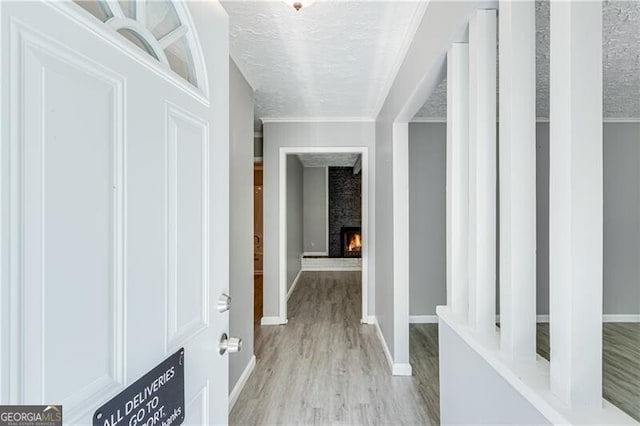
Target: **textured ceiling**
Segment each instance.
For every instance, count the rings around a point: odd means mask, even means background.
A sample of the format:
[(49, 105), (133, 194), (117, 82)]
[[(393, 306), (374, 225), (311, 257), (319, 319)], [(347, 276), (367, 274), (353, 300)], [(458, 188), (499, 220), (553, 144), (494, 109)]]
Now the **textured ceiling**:
[(256, 92), (256, 118), (325, 118), (337, 119), (367, 117), (371, 118), (375, 115), (386, 95), (425, 9), (425, 2), (414, 1), (317, 1), (312, 5), (299, 11), (281, 1), (253, 1), (221, 0), (230, 18), (230, 35), (231, 55)]
[[(603, 6), (603, 45), (604, 117), (609, 118), (640, 118), (640, 1), (604, 1)], [(548, 1), (536, 1), (536, 9), (537, 101), (537, 115), (540, 119), (549, 117), (549, 7)], [(417, 112), (416, 117), (440, 119), (446, 117), (446, 79), (434, 91), (423, 107)]]
[(343, 153), (335, 154), (311, 153), (304, 154), (297, 154), (304, 167), (352, 167), (356, 162), (360, 154)]

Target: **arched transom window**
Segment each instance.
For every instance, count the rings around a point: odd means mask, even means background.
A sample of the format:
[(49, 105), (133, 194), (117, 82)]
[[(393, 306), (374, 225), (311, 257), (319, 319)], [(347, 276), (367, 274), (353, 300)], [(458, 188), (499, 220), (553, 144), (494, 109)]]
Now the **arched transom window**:
[(79, 5), (101, 21), (110, 26), (127, 40), (147, 54), (182, 77), (194, 86), (199, 88), (199, 71), (196, 67), (194, 59), (194, 41), (193, 34), (186, 21), (185, 11), (181, 9), (184, 5), (176, 5), (170, 0), (73, 0)]

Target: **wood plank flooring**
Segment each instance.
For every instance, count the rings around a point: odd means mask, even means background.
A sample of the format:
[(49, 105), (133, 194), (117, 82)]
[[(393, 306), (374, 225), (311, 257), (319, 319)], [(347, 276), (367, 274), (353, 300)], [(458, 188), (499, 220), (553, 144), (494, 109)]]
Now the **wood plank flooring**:
[[(438, 332), (436, 324), (414, 324), (410, 326), (410, 350), (413, 377), (392, 377), (374, 326), (360, 324), (361, 311), (361, 285), (359, 272), (304, 272), (288, 303), (289, 323), (285, 326), (262, 326), (256, 331), (255, 349), (257, 365), (230, 415), (230, 425), (282, 424), (419, 424), (424, 425), (439, 424)], [(640, 324), (621, 324), (605, 323), (604, 327), (603, 356), (603, 396), (640, 422)], [(549, 359), (549, 341), (548, 324), (538, 324), (538, 353)]]
[[(640, 422), (640, 323), (603, 323), (603, 397)], [(540, 322), (537, 326), (537, 349), (539, 354), (549, 360), (549, 324)]]
[(361, 285), (359, 272), (304, 272), (288, 303), (289, 323), (285, 326), (263, 326), (258, 330), (255, 343), (257, 365), (230, 415), (230, 424), (241, 425), (274, 424), (416, 424), (427, 425), (439, 423), (437, 326), (433, 325), (411, 326), (413, 377), (392, 377), (374, 326), (360, 324), (361, 310)]

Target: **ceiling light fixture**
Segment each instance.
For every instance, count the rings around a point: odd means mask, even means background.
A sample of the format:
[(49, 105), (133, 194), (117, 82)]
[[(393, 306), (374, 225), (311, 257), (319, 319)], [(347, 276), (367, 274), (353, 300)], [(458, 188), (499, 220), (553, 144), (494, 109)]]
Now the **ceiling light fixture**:
[(315, 0), (304, 0), (294, 1), (284, 0), (285, 2), (286, 3), (294, 8), (298, 11), (304, 7), (308, 7), (312, 4), (313, 4)]

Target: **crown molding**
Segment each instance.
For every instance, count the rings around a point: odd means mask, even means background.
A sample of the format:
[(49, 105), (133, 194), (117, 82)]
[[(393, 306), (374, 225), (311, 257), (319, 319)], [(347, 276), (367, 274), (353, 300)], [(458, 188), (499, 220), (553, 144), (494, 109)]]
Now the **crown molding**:
[(245, 81), (249, 86), (251, 89), (253, 94), (255, 95), (256, 90), (253, 85), (250, 81), (247, 76), (247, 74), (244, 69), (244, 64), (236, 58), (235, 54), (230, 49), (229, 52), (229, 56), (230, 60), (234, 63), (236, 67)]
[(264, 123), (331, 123), (362, 122), (366, 122), (368, 123), (376, 121), (370, 117), (264, 117), (259, 119)]
[(409, 122), (412, 123), (446, 123), (446, 118), (437, 118), (419, 117), (415, 117)]
[[(609, 118), (604, 118), (602, 123), (611, 123), (609, 124), (618, 123), (640, 123), (640, 118), (628, 117), (611, 117)], [(446, 123), (446, 118), (414, 117), (409, 123)], [(536, 123), (548, 123), (550, 122), (549, 118), (540, 117), (542, 118), (536, 118)]]
[(602, 121), (605, 123), (640, 123), (640, 118), (636, 117), (612, 117), (610, 118), (606, 118)]
[[(640, 118), (634, 117), (607, 117), (603, 118), (603, 123), (640, 123)], [(537, 124), (538, 123), (549, 123), (551, 119), (547, 118), (541, 117), (536, 119)]]
[(402, 43), (399, 49), (393, 66), (385, 81), (377, 101), (372, 109), (371, 114), (373, 117), (377, 117), (382, 109), (391, 89), (404, 62), (407, 53), (415, 37), (417, 31), (426, 11), (429, 2), (426, 0), (419, 0), (417, 7), (408, 26)]

